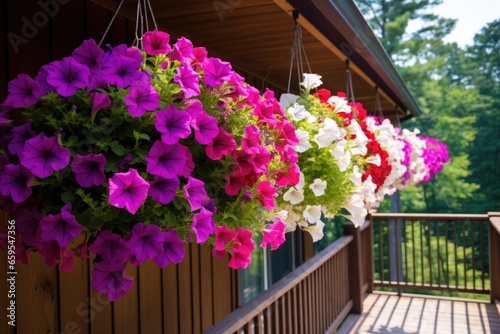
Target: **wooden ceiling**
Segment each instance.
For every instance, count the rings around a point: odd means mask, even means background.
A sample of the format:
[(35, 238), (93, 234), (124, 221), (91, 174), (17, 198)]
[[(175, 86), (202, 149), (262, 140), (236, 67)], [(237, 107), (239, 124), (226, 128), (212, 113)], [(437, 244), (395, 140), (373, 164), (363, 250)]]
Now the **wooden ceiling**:
[[(252, 82), (258, 89), (267, 86), (281, 93), (287, 91), (290, 69), (291, 51), (294, 29), (294, 21), (292, 17), (293, 8), (286, 0), (188, 0), (178, 1), (150, 0), (158, 28), (170, 34), (172, 43), (178, 38), (183, 36), (191, 40), (195, 46), (205, 46), (210, 56), (231, 62), (236, 71), (259, 78), (260, 82)], [(299, 14), (298, 21), (302, 28), (302, 40), (311, 71), (322, 76), (323, 87), (333, 92), (346, 91), (346, 56), (309, 21)], [(376, 87), (379, 86), (375, 78), (359, 68), (355, 62), (351, 61), (350, 66), (355, 100), (362, 103), (370, 114), (376, 112)], [(398, 111), (400, 120), (411, 117), (404, 103), (392, 97), (394, 92), (378, 89), (383, 115), (392, 118), (396, 121), (395, 112)], [(135, 20), (136, 16), (137, 0), (125, 0), (123, 7), (119, 13)], [(91, 0), (107, 8), (115, 11), (119, 0)], [(296, 63), (292, 69), (291, 91), (296, 93), (299, 88)], [(309, 72), (307, 66), (304, 61), (304, 72)]]

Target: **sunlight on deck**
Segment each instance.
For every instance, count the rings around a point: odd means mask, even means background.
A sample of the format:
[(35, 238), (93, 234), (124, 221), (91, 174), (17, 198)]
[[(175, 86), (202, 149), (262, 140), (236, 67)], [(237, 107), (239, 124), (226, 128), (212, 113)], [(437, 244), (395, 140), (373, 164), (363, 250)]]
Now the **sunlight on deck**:
[[(500, 306), (480, 301), (476, 302), (469, 300), (440, 298), (413, 295), (400, 297), (396, 295), (384, 293), (372, 293), (364, 300), (364, 310), (350, 331), (340, 330), (339, 333), (405, 333), (409, 334), (420, 333), (436, 333), (440, 334), (451, 333), (469, 333), (473, 334), (486, 333), (500, 333)], [(349, 326), (348, 321), (344, 325)]]

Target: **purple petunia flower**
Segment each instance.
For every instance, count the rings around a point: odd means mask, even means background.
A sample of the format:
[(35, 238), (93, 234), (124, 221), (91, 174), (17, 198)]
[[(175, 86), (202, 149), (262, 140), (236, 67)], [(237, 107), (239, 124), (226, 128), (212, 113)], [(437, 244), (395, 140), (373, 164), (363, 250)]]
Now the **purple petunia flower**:
[(118, 56), (112, 55), (107, 60), (105, 64), (105, 69), (103, 73), (106, 79), (109, 83), (117, 86), (121, 88), (126, 88), (132, 83), (136, 81), (143, 76), (140, 70), (141, 62), (129, 57), (121, 55)]
[(21, 108), (28, 105), (32, 105), (36, 103), (40, 97), (44, 95), (39, 83), (26, 74), (20, 74), (17, 78), (9, 82), (8, 87), (8, 91), (9, 93), (6, 100), (4, 102), (5, 105), (10, 106), (14, 108)]
[(155, 180), (150, 182), (149, 193), (154, 201), (163, 204), (167, 204), (171, 202), (175, 197), (180, 184), (179, 178), (175, 176), (171, 178), (164, 178), (160, 176), (155, 176)]
[(16, 220), (16, 233), (20, 235), (25, 244), (29, 246), (37, 246), (40, 241), (40, 235), (39, 230), (40, 226), (40, 222), (43, 217), (43, 215), (37, 211), (35, 206), (21, 204), (14, 209), (14, 216)]
[(162, 135), (161, 140), (166, 144), (174, 144), (178, 142), (180, 138), (187, 138), (191, 133), (191, 129), (189, 125), (190, 119), (190, 115), (186, 112), (182, 110), (178, 110), (174, 105), (169, 105), (166, 109), (158, 110), (156, 113), (156, 120), (155, 127)]
[(93, 276), (91, 284), (92, 289), (100, 293), (106, 294), (107, 298), (111, 301), (115, 301), (123, 297), (129, 289), (131, 289), (134, 283), (134, 279), (125, 275), (126, 263), (119, 263), (109, 264), (105, 262), (99, 262), (94, 265), (94, 269), (91, 271)]
[(40, 69), (35, 78), (35, 79), (38, 83), (40, 86), (42, 96), (44, 96), (49, 92), (54, 92), (56, 91), (54, 87), (47, 82), (47, 78), (48, 74), (47, 70), (49, 67), (49, 65), (43, 65)]
[(106, 177), (104, 173), (106, 164), (106, 158), (102, 153), (96, 154), (91, 153), (85, 156), (77, 155), (75, 156), (71, 165), (71, 169), (76, 175), (76, 180), (82, 187), (87, 188), (94, 186), (100, 185), (104, 183), (106, 179)]
[(195, 214), (191, 226), (192, 230), (195, 232), (198, 244), (202, 244), (206, 242), (206, 241), (211, 234), (215, 232), (215, 222), (213, 218), (213, 213), (210, 211), (202, 207), (199, 213)]
[(206, 145), (213, 142), (214, 138), (219, 134), (218, 122), (216, 118), (209, 115), (205, 112), (197, 114), (196, 118), (191, 121), (191, 124), (195, 130), (195, 140), (202, 145)]
[(40, 133), (40, 134), (26, 141), (25, 145), (20, 155), (20, 161), (23, 166), (31, 170), (34, 175), (41, 178), (45, 178), (51, 175), (55, 171), (62, 170), (69, 164), (70, 156), (70, 151), (66, 148), (62, 147), (59, 143), (56, 136), (46, 138), (44, 133)]
[(133, 256), (135, 258), (134, 265), (139, 265), (148, 259), (156, 258), (155, 257), (163, 252), (163, 236), (158, 225), (152, 224), (146, 225), (142, 223), (136, 223), (132, 229), (130, 238), (127, 242)]
[(237, 147), (236, 141), (234, 139), (231, 134), (227, 132), (221, 128), (219, 128), (219, 132), (212, 142), (206, 146), (206, 153), (208, 157), (212, 160), (221, 160), (222, 156), (231, 154)]
[(160, 103), (160, 96), (156, 90), (147, 82), (143, 81), (139, 81), (139, 82), (131, 84), (130, 89), (130, 93), (125, 97), (124, 102), (127, 107), (130, 114), (134, 117), (139, 117), (143, 115), (147, 110), (152, 111), (156, 109)]
[(179, 172), (186, 162), (186, 158), (184, 152), (178, 144), (170, 145), (164, 143), (158, 140), (154, 143), (149, 152), (145, 157), (147, 164), (147, 170), (150, 174), (161, 176), (165, 178), (172, 178), (178, 175)]
[(130, 256), (130, 248), (127, 242), (118, 234), (112, 233), (108, 230), (105, 230), (100, 232), (100, 233), (92, 244), (90, 245), (89, 250), (94, 253), (102, 255), (102, 260), (110, 264), (115, 263), (120, 263), (127, 262)]
[(29, 186), (30, 182), (33, 180), (34, 176), (30, 170), (26, 168), (19, 164), (8, 164), (4, 166), (3, 171), (0, 175), (0, 193), (4, 196), (10, 196), (15, 203), (22, 203), (32, 194), (32, 190)]
[(232, 71), (230, 63), (222, 61), (218, 58), (208, 58), (206, 63), (204, 64), (203, 69), (205, 73), (204, 80), (205, 84), (211, 87), (220, 87), (223, 83), (231, 78), (231, 71)]
[(77, 48), (73, 51), (72, 56), (76, 61), (83, 65), (87, 66), (92, 73), (101, 69), (104, 63), (104, 57), (103, 59), (104, 52), (96, 43), (94, 39), (89, 39), (91, 40), (86, 40)]
[(185, 64), (177, 69), (178, 74), (174, 77), (174, 81), (182, 88), (184, 98), (189, 98), (200, 94), (199, 77), (198, 73), (193, 70), (189, 65), (185, 63)]
[(184, 194), (189, 203), (191, 207), (191, 212), (201, 208), (203, 202), (207, 199), (207, 194), (204, 185), (204, 183), (200, 180), (189, 176), (187, 184), (183, 188)]
[(215, 204), (215, 200), (213, 199), (207, 199), (202, 203), (202, 207), (207, 210), (211, 212), (215, 215), (217, 212), (217, 208)]
[(60, 247), (65, 247), (72, 242), (75, 238), (79, 236), (83, 230), (83, 227), (76, 221), (75, 216), (71, 214), (72, 204), (70, 202), (61, 208), (61, 213), (54, 215), (50, 214), (42, 218), (40, 222), (40, 236), (43, 241), (56, 241)]
[(93, 92), (88, 94), (92, 101), (92, 114), (94, 115), (101, 109), (107, 108), (111, 106), (112, 102), (108, 94), (105, 93)]
[(89, 82), (89, 70), (87, 66), (81, 64), (71, 57), (67, 57), (60, 61), (51, 62), (47, 68), (47, 82), (55, 88), (58, 94), (64, 97), (68, 97), (74, 95), (79, 88), (83, 88), (87, 86)]
[(27, 140), (32, 138), (36, 136), (36, 134), (31, 128), (31, 120), (28, 120), (28, 122), (20, 126), (16, 127), (12, 129), (12, 139), (8, 145), (8, 150), (10, 154), (20, 155), (24, 147)]
[(164, 268), (171, 263), (177, 264), (181, 262), (185, 255), (185, 251), (184, 247), (187, 243), (179, 238), (178, 234), (175, 230), (170, 230), (161, 232), (163, 245), (163, 252), (159, 254), (153, 258), (153, 262), (160, 268)]
[(148, 55), (154, 56), (160, 54), (168, 54), (171, 50), (169, 43), (170, 39), (170, 35), (164, 32), (160, 31), (150, 31), (152, 32), (147, 32), (143, 35), (142, 40), (144, 49)]
[[(143, 60), (142, 54), (140, 50), (138, 48), (134, 47), (130, 47), (125, 44), (122, 44), (112, 48), (111, 53), (112, 56), (123, 56), (130, 59), (135, 60), (139, 65), (142, 64)], [(109, 60), (113, 63), (113, 59), (107, 58), (105, 60), (105, 67), (110, 64), (110, 63), (106, 61)]]
[(53, 240), (54, 241), (40, 242), (37, 246), (37, 253), (38, 253), (44, 257), (45, 262), (48, 267), (53, 267), (57, 265), (58, 264), (61, 257), (61, 248), (57, 242)]
[(109, 198), (108, 202), (112, 205), (119, 208), (124, 208), (131, 213), (135, 214), (139, 208), (147, 198), (148, 190), (150, 186), (148, 182), (143, 179), (139, 174), (136, 169), (130, 168), (128, 172), (124, 173), (115, 173), (114, 176), (109, 179)]

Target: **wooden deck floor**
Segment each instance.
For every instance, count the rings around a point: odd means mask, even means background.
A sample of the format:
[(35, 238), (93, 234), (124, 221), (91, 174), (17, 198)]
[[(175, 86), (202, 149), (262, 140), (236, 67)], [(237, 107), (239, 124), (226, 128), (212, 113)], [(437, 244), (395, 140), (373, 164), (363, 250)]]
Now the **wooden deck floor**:
[[(425, 334), (430, 333), (442, 334), (455, 333), (460, 334), (465, 333), (478, 334), (485, 333), (500, 334), (500, 306), (484, 302), (474, 302), (469, 300), (422, 297), (413, 295), (400, 297), (396, 295), (383, 293), (372, 293), (365, 299), (363, 314), (347, 320), (337, 333), (360, 333), (421, 333)], [(348, 330), (345, 328), (353, 328)]]

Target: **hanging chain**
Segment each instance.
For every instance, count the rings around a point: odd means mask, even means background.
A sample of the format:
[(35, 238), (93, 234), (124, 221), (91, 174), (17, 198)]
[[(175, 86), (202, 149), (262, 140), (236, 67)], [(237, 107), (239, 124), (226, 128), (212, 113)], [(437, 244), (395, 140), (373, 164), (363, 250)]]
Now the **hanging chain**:
[(345, 79), (346, 91), (346, 96), (348, 101), (356, 102), (355, 99), (352, 81), (352, 74), (350, 70), (350, 59), (346, 59), (346, 75)]
[[(291, 53), (291, 58), (290, 63), (288, 83), (287, 92), (290, 93), (291, 82), (293, 71), (294, 59), (296, 62), (298, 83), (302, 82), (304, 71), (304, 61), (307, 66), (307, 70), (311, 73), (311, 69), (304, 46), (302, 40), (302, 32), (300, 24), (297, 22), (299, 14), (297, 10), (293, 11), (294, 26), (294, 30), (293, 41), (290, 53)], [(299, 91), (300, 89), (300, 83), (299, 85)]]
[(124, 2), (124, 0), (121, 0), (121, 1), (112, 18), (101, 39), (98, 45), (98, 46), (102, 46), (101, 45), (108, 33), (116, 17), (122, 6)]
[[(142, 49), (142, 45), (138, 45), (142, 42), (142, 37), (145, 32), (149, 31), (149, 19), (153, 22), (155, 30), (158, 30), (157, 25), (151, 5), (150, 0), (138, 0), (137, 3), (136, 21), (135, 34), (135, 39), (133, 45), (137, 46), (137, 47)], [(121, 0), (115, 12), (100, 41), (98, 45), (101, 46), (101, 45), (108, 33), (114, 21), (124, 2), (124, 0)]]
[(375, 113), (374, 111), (375, 116), (379, 116), (379, 120), (381, 121), (385, 118), (383, 112), (380, 100), (380, 95), (378, 90), (378, 86), (376, 87), (375, 88)]

